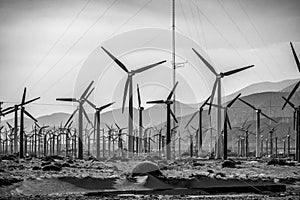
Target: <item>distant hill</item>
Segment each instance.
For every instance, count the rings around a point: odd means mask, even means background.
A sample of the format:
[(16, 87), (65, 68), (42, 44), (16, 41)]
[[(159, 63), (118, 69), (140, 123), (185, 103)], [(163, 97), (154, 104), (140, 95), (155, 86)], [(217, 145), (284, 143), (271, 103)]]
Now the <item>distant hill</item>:
[(281, 90), (283, 92), (288, 92), (292, 91), (292, 90), (299, 80), (300, 79), (296, 79), (296, 81), (292, 84), (286, 87)]
[(262, 82), (253, 84), (246, 87), (232, 94), (228, 95), (227, 95), (226, 99), (231, 99), (235, 97), (238, 93), (242, 93), (242, 96), (246, 96), (257, 93), (268, 92), (274, 92), (281, 91), (285, 92), (288, 91), (292, 91), (287, 89), (295, 84), (298, 80), (299, 79), (288, 79), (290, 80), (285, 80), (278, 82)]

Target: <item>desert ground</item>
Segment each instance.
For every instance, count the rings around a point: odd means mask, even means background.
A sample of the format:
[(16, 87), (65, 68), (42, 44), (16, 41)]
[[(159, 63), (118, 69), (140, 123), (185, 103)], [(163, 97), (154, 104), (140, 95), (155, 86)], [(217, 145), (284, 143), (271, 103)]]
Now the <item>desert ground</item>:
[[(168, 161), (156, 156), (145, 156), (143, 159), (139, 158), (127, 159), (113, 158), (99, 161), (93, 158), (81, 160), (56, 156), (50, 156), (42, 158), (28, 158), (22, 159), (12, 156), (2, 155), (0, 165), (0, 199), (298, 199), (300, 195), (300, 164), (290, 160), (268, 159), (230, 159), (225, 161), (219, 160), (188, 158), (189, 157), (178, 159), (174, 161)], [(284, 191), (273, 188), (260, 189), (255, 183), (270, 185), (279, 185), (285, 187)], [(239, 187), (235, 187), (244, 184), (253, 187), (254, 191), (242, 191)], [(216, 189), (210, 190), (202, 189), (218, 186), (221, 190)], [(231, 189), (222, 191), (222, 188), (231, 187)]]

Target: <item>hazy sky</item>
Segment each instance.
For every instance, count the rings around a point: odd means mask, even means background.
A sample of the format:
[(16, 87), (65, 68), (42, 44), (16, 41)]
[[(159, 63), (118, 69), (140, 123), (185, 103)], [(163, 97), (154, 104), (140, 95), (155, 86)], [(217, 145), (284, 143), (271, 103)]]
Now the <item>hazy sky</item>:
[[(54, 101), (56, 97), (71, 97), (84, 89), (85, 85), (74, 90), (79, 78), (85, 75), (79, 71), (92, 65), (99, 65), (99, 74), (104, 76), (103, 71), (107, 72), (105, 78), (97, 76), (94, 100), (97, 104), (104, 104), (111, 100), (117, 101), (116, 108), (120, 105), (123, 92), (123, 87), (126, 76), (118, 67), (111, 63), (106, 55), (102, 52), (97, 55), (100, 46), (107, 42), (109, 50), (121, 59), (131, 69), (164, 59), (168, 61), (165, 65), (141, 75), (137, 75), (135, 82), (144, 86), (143, 95), (144, 101), (148, 100), (165, 98), (171, 85), (172, 81), (170, 72), (171, 54), (164, 49), (146, 49), (129, 52), (120, 52), (123, 46), (134, 42), (138, 39), (133, 37), (127, 41), (117, 42), (117, 38), (130, 31), (148, 28), (154, 28), (164, 30), (171, 30), (171, 0), (77, 0), (0, 0), (0, 101), (8, 102), (3, 107), (11, 106), (15, 102), (21, 101), (23, 87), (27, 86), (28, 99), (34, 97), (41, 96), (40, 100), (35, 104), (28, 106), (28, 110), (35, 115), (61, 111), (72, 112), (72, 106), (61, 106), (68, 104)], [(176, 0), (176, 31), (181, 35), (198, 44), (199, 51), (205, 50), (205, 56), (212, 61), (217, 71), (224, 71), (251, 64), (255, 64), (255, 68), (237, 75), (223, 79), (223, 92), (227, 94), (234, 92), (252, 83), (267, 81), (277, 81), (299, 77), (288, 42), (292, 41), (296, 50), (300, 56), (300, 0), (294, 0), (193, 0)], [(193, 103), (201, 101), (209, 94), (214, 77), (197, 58), (191, 50), (192, 46), (183, 43), (180, 50), (187, 49), (178, 56), (189, 61), (184, 68), (180, 68), (177, 75), (182, 84), (178, 88), (177, 96), (179, 100), (188, 103)], [(171, 31), (168, 39), (163, 30), (163, 34), (156, 39), (171, 45)], [(200, 75), (196, 77), (192, 67), (199, 67)], [(145, 38), (151, 38), (151, 32), (145, 31)], [(106, 61), (98, 64), (97, 61)]]

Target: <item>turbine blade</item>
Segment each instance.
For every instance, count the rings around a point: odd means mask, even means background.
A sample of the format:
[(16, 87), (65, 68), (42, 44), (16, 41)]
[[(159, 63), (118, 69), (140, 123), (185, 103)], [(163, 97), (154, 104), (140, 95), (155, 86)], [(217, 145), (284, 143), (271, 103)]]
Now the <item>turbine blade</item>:
[(204, 56), (203, 58), (193, 47), (192, 49), (194, 52), (202, 61), (209, 69), (209, 70), (217, 76), (218, 75), (214, 68), (213, 67), (205, 58), (204, 60)]
[(133, 71), (136, 73), (140, 73), (147, 70), (152, 68), (156, 66), (166, 62), (166, 60), (162, 61), (146, 66), (141, 68), (140, 68), (136, 70)]
[[(213, 102), (215, 94), (218, 81), (218, 79), (216, 79), (214, 84), (213, 87), (211, 96), (210, 101), (210, 103), (211, 105)], [(212, 113), (211, 112), (211, 106), (210, 104), (209, 109), (208, 114)]]
[(201, 108), (202, 108), (206, 105), (209, 100), (211, 96), (209, 96), (203, 103), (200, 107)]
[(11, 107), (6, 108), (0, 111), (2, 112), (0, 114), (10, 110), (15, 108), (13, 107), (15, 106), (11, 106)]
[(297, 119), (297, 114), (296, 109), (293, 114), (293, 130), (296, 130), (296, 119), (297, 121), (296, 117)]
[(237, 98), (245, 104), (252, 108), (252, 109), (257, 110), (254, 106), (240, 98)]
[(191, 125), (190, 127), (196, 131), (197, 129)]
[[(4, 113), (1, 114), (4, 116), (11, 113), (17, 111), (14, 109), (12, 110), (10, 110)], [(16, 109), (19, 110), (19, 107)]]
[(229, 109), (231, 107), (236, 100), (240, 97), (241, 93), (239, 93), (234, 99), (230, 101), (230, 102), (227, 106)]
[(78, 108), (75, 110), (74, 111), (70, 116), (66, 123), (65, 122), (64, 128), (66, 128), (66, 127), (71, 120), (78, 110)]
[(261, 114), (272, 121), (276, 123), (278, 123), (278, 122), (265, 114), (261, 112)]
[(295, 51), (294, 46), (293, 48), (292, 42), (290, 42), (290, 46), (291, 46), (294, 58), (297, 65), (298, 70), (300, 73), (300, 65), (299, 60)]
[(227, 111), (226, 114), (226, 120), (229, 128), (231, 131), (232, 128), (229, 117)]
[[(170, 100), (173, 95), (174, 92), (178, 84), (178, 81), (177, 81), (174, 86), (172, 90), (169, 94), (167, 98), (167, 100)], [(175, 102), (174, 101), (174, 103), (175, 103)]]
[(247, 131), (252, 125), (252, 123), (250, 123), (246, 128)]
[(96, 128), (97, 120), (98, 120), (97, 111), (94, 113), (94, 128)]
[(85, 98), (86, 101), (94, 90), (96, 88), (92, 88)]
[(207, 129), (202, 132), (203, 134), (207, 132), (209, 129)]
[(226, 73), (223, 73), (224, 76), (228, 76), (239, 72), (245, 70), (249, 68), (254, 67), (254, 65), (249, 65), (251, 66), (248, 66), (240, 68), (225, 72)]
[(129, 73), (129, 72), (125, 65), (119, 60), (115, 57), (107, 50), (103, 47), (101, 47), (114, 61), (116, 63), (126, 72)]
[(36, 122), (39, 121), (35, 118), (28, 112), (24, 109), (24, 111), (23, 109), (24, 113), (34, 121)]
[[(287, 99), (289, 101), (298, 88), (300, 83), (300, 81), (298, 81), (298, 82), (294, 87), (290, 94), (289, 95)], [(286, 106), (287, 102), (288, 101), (286, 101), (283, 106), (282, 109)]]
[(185, 128), (189, 127), (188, 126), (194, 118), (198, 112), (195, 112), (186, 125)]
[(163, 104), (166, 102), (163, 100), (156, 100), (152, 101), (148, 101), (147, 104)]
[[(282, 96), (282, 97), (285, 101), (286, 102), (293, 108), (296, 109), (295, 105), (288, 100), (286, 98)], [(283, 111), (283, 106), (282, 109)]]
[(106, 127), (110, 130), (111, 130), (111, 126), (110, 128), (105, 122)]
[(82, 110), (84, 115), (88, 122), (88, 123), (92, 124), (92, 123), (89, 118), (87, 113), (86, 112), (84, 108)]
[(38, 98), (35, 98), (25, 102), (19, 106), (23, 106), (30, 103), (35, 101), (39, 99), (40, 99), (40, 97), (36, 97)]
[(128, 90), (129, 84), (129, 76), (126, 81), (124, 91), (123, 98), (122, 109), (122, 113), (124, 113), (125, 102), (126, 100)]
[(120, 128), (117, 123), (115, 123), (116, 127), (120, 130)]
[(39, 128), (41, 128), (37, 122), (35, 122), (35, 125)]
[(87, 94), (89, 90), (94, 82), (95, 81), (91, 81), (87, 88), (86, 89), (83, 93), (80, 98), (81, 99), (85, 98), (85, 97)]
[(75, 98), (56, 98), (56, 101), (66, 101), (73, 102), (77, 102), (77, 99)]
[(212, 106), (218, 108), (224, 109), (224, 107), (222, 106), (220, 106), (216, 104), (207, 103), (207, 105)]
[(99, 110), (101, 111), (110, 106), (114, 104), (116, 102), (112, 102), (110, 103), (109, 103), (105, 105), (100, 107)]
[(9, 128), (12, 129), (13, 127), (9, 124), (11, 123), (6, 122)]
[(23, 93), (22, 100), (21, 104), (24, 104), (25, 103), (26, 93), (26, 88), (25, 86)]
[(71, 121), (68, 126), (67, 129), (70, 129), (71, 125), (72, 125), (73, 121)]
[(248, 118), (243, 122), (242, 127), (243, 129), (246, 124), (248, 120)]
[(177, 124), (178, 122), (175, 115), (171, 109), (170, 108), (170, 112), (172, 117)]
[(138, 99), (138, 104), (140, 108), (141, 106), (141, 99), (140, 94), (139, 85), (137, 83), (137, 87)]
[(92, 103), (92, 102), (87, 99), (84, 100), (93, 108), (96, 109), (96, 105)]

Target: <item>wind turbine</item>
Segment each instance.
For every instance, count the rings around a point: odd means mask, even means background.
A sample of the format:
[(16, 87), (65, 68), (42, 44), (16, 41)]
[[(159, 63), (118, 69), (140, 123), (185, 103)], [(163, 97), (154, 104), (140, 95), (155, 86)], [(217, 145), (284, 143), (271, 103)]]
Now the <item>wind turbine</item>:
[(137, 86), (137, 90), (138, 98), (138, 102), (139, 118), (139, 132), (138, 147), (137, 151), (139, 155), (142, 151), (142, 143), (143, 127), (143, 120), (142, 118), (144, 107), (141, 106), (141, 97), (138, 83)]
[(152, 136), (154, 137), (158, 137), (157, 144), (158, 142), (158, 153), (159, 157), (161, 157), (162, 149), (162, 134), (163, 128), (162, 126), (160, 130), (158, 130), (155, 126), (155, 129), (158, 133)]
[(204, 106), (207, 104), (210, 98), (209, 96), (199, 108), (199, 111), (196, 111), (188, 122), (186, 126), (185, 127), (185, 128), (189, 126), (189, 125), (196, 115), (198, 112), (199, 114), (199, 123), (198, 127), (199, 133), (197, 136), (199, 137), (196, 138), (197, 142), (198, 156), (200, 156), (202, 149), (202, 133), (203, 135), (202, 128), (202, 114)]
[(86, 102), (97, 111), (95, 113), (96, 124), (94, 125), (96, 128), (96, 157), (99, 161), (100, 157), (100, 115), (101, 111), (107, 108), (115, 103), (116, 102), (112, 102), (102, 106), (98, 107), (87, 99), (86, 98)]
[(128, 156), (131, 157), (133, 152), (133, 137), (132, 139), (133, 133), (133, 85), (133, 77), (134, 75), (145, 71), (156, 66), (166, 62), (166, 60), (156, 63), (144, 67), (138, 68), (139, 69), (129, 71), (123, 63), (115, 57), (108, 51), (103, 47), (101, 47), (109, 56), (109, 57), (113, 59), (116, 64), (118, 65), (127, 73), (128, 77), (125, 84), (123, 99), (122, 110), (122, 114), (124, 111), (124, 107), (128, 89), (129, 91), (129, 106), (128, 133)]
[[(295, 111), (294, 114), (294, 121), (296, 121), (295, 125), (296, 125), (296, 159), (299, 163), (300, 161), (300, 154), (299, 150), (300, 142), (300, 105), (297, 107), (293, 106), (293, 104), (289, 103), (290, 100), (293, 95), (296, 91), (299, 86), (300, 82), (299, 80), (298, 82), (294, 87), (290, 94), (289, 95), (287, 99), (285, 99), (285, 102), (282, 108), (283, 110), (287, 103), (288, 103), (293, 107)], [(295, 61), (299, 72), (300, 72), (300, 65), (298, 57), (291, 42), (290, 43), (292, 50)], [(296, 117), (296, 120), (295, 119)]]
[(239, 99), (239, 100), (254, 110), (255, 110), (256, 114), (256, 158), (261, 157), (261, 152), (260, 154), (261, 149), (260, 147), (261, 143), (260, 140), (261, 138), (260, 133), (261, 135), (260, 126), (260, 115), (262, 115), (267, 118), (276, 123), (277, 123), (277, 121), (268, 116), (261, 111), (261, 109), (257, 108), (251, 104), (240, 98)]
[[(225, 72), (217, 73), (213, 66), (203, 57), (194, 49), (192, 47), (192, 49), (194, 52), (202, 61), (216, 77), (216, 79), (214, 83), (210, 100), (210, 105), (213, 102), (216, 89), (217, 85), (218, 86), (217, 93), (217, 105), (219, 106), (217, 109), (217, 134), (219, 135), (221, 131), (221, 110), (220, 106), (222, 105), (221, 100), (221, 79), (223, 78), (234, 74), (245, 70), (250, 68), (254, 66), (255, 65), (252, 65), (236, 69)], [(216, 153), (216, 158), (220, 158), (221, 157), (220, 152), (220, 144), (218, 140), (217, 143), (216, 148), (217, 146)], [(211, 105), (209, 108), (209, 115), (211, 110)]]
[(83, 134), (83, 113), (87, 119), (89, 123), (91, 123), (86, 112), (83, 107), (83, 103), (84, 104), (86, 100), (92, 92), (94, 88), (89, 92), (90, 89), (94, 81), (91, 81), (91, 82), (84, 92), (82, 94), (79, 99), (73, 98), (56, 98), (57, 102), (58, 101), (77, 102), (79, 104), (78, 107), (73, 113), (66, 124), (68, 123), (75, 114), (78, 110), (79, 111), (78, 118), (78, 131), (79, 135), (78, 148), (78, 158), (81, 159), (83, 158), (83, 144), (82, 140)]
[(178, 82), (176, 82), (176, 83), (171, 91), (168, 96), (166, 100), (161, 100), (149, 101), (146, 103), (151, 104), (166, 104), (167, 106), (167, 127), (166, 138), (166, 142), (167, 148), (166, 146), (167, 153), (166, 151), (167, 156), (167, 160), (170, 160), (171, 158), (171, 146), (170, 148), (171, 142), (171, 129), (170, 125), (171, 119), (170, 121), (170, 116), (171, 114), (173, 118), (178, 124), (178, 122), (174, 114), (171, 109), (171, 104), (176, 103), (171, 100), (171, 99), (178, 84)]
[[(228, 103), (225, 107), (221, 106), (221, 108), (219, 105), (211, 104), (209, 103), (210, 106), (214, 106), (218, 108), (224, 109), (224, 116), (225, 116), (223, 128), (224, 139), (223, 150), (223, 159), (226, 160), (227, 158), (227, 134), (228, 136), (227, 125), (231, 130), (231, 126), (228, 114), (228, 110), (239, 97), (241, 94), (240, 92), (235, 98)], [(217, 143), (219, 139), (218, 137), (217, 141)]]
[(26, 88), (25, 86), (23, 93), (22, 100), (20, 104), (17, 104), (12, 107), (9, 107), (1, 111), (4, 112), (1, 114), (6, 115), (13, 112), (15, 113), (14, 124), (15, 128), (14, 131), (14, 152), (16, 153), (18, 150), (18, 145), (17, 140), (18, 134), (18, 130), (16, 127), (18, 127), (18, 110), (21, 109), (20, 116), (20, 157), (23, 158), (24, 156), (23, 148), (24, 136), (24, 113), (29, 117), (35, 121), (37, 122), (37, 121), (31, 114), (26, 111), (24, 106), (30, 103), (39, 99), (41, 98), (39, 97), (35, 98), (28, 101), (25, 101), (26, 95)]
[(247, 120), (243, 123), (243, 125), (237, 130), (244, 132), (245, 144), (245, 156), (248, 157), (249, 151), (249, 136), (250, 132), (249, 129), (252, 125), (252, 123), (249, 124), (245, 127)]
[(123, 130), (127, 128), (120, 128), (116, 122), (115, 124), (117, 128), (117, 133), (118, 131), (117, 135), (118, 143), (118, 147), (121, 153), (121, 157), (123, 157), (123, 141), (124, 141), (122, 137), (122, 135), (126, 135), (126, 133), (122, 133)]

